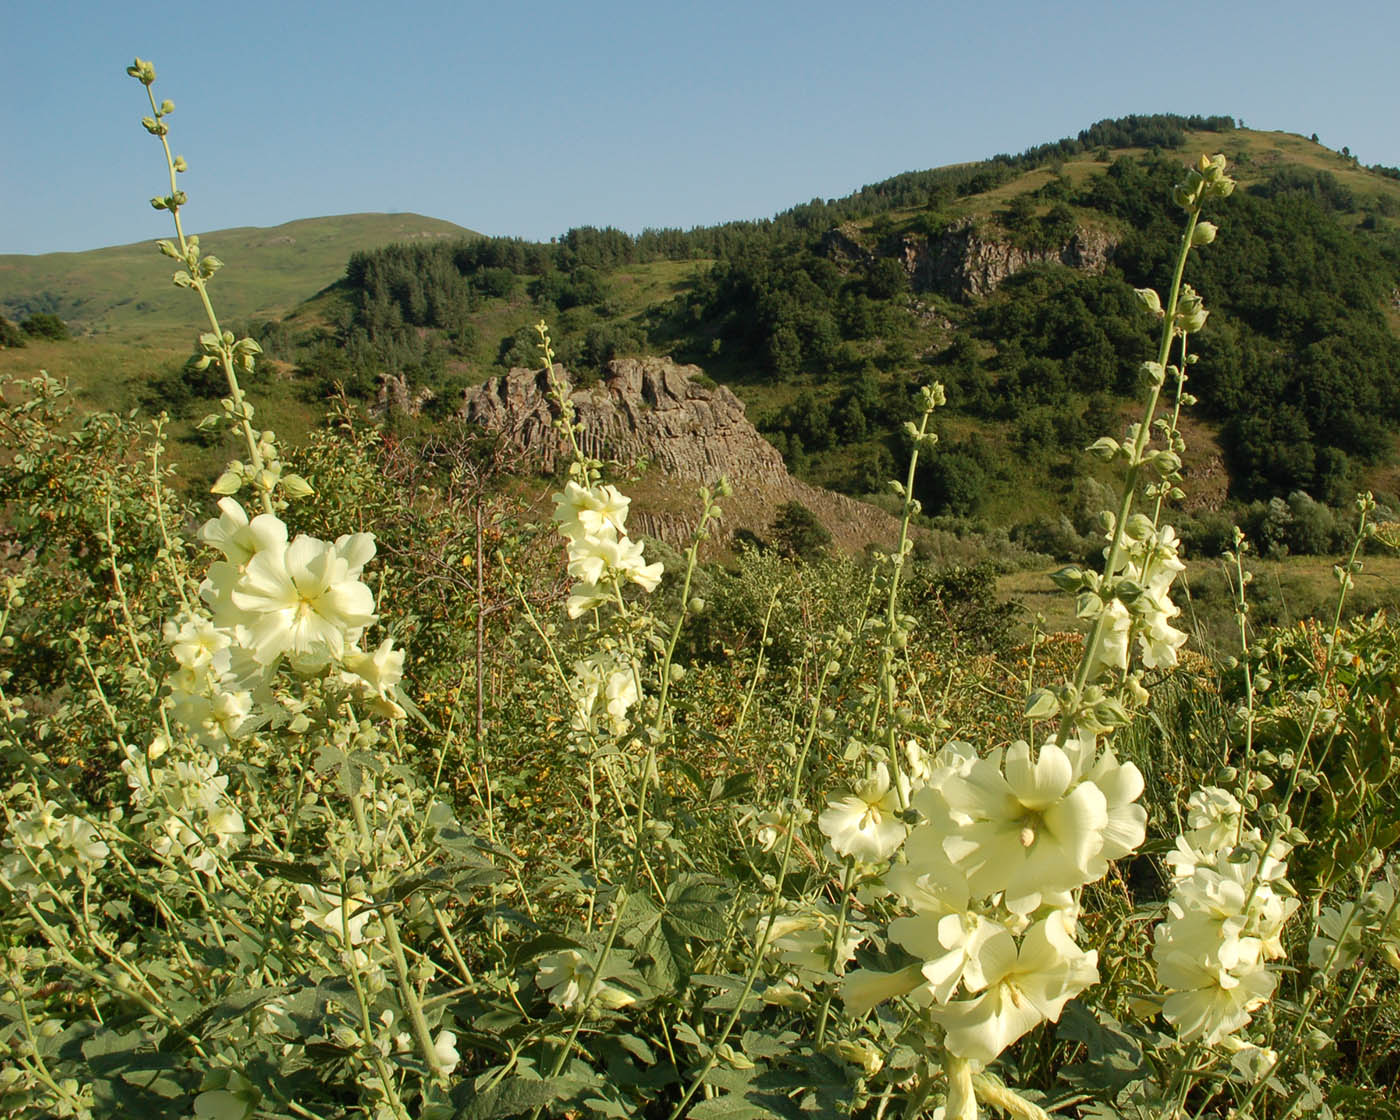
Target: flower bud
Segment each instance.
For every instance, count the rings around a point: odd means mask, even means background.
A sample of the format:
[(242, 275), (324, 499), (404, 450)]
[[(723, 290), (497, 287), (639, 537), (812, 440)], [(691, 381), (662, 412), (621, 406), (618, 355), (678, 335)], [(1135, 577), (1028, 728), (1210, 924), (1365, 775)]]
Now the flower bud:
[(1159, 318), (1163, 313), (1160, 297), (1153, 289), (1147, 288), (1135, 289), (1135, 293), (1139, 300), (1148, 311)]
[(1217, 233), (1217, 227), (1211, 222), (1199, 222), (1192, 231), (1191, 244), (1198, 247), (1210, 244), (1215, 240)]
[(837, 1053), (845, 1060), (860, 1067), (866, 1077), (873, 1077), (883, 1068), (884, 1060), (876, 1046), (867, 1038), (857, 1040), (841, 1040), (836, 1043)]
[(146, 86), (153, 84), (156, 74), (153, 64), (137, 57), (132, 64), (126, 68), (127, 74), (137, 78)]
[(297, 499), (311, 496), (315, 492), (310, 484), (298, 474), (291, 473), (282, 476), (279, 481), (283, 491), (289, 498)]

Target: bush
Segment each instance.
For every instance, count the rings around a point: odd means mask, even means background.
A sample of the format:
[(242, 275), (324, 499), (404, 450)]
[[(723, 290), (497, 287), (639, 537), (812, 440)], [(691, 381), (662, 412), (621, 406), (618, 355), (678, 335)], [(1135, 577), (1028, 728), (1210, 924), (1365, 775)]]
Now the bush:
[(810, 509), (798, 501), (789, 501), (780, 507), (770, 528), (770, 538), (773, 545), (782, 554), (798, 560), (810, 562), (824, 557), (832, 541), (832, 536)]
[(25, 319), (21, 325), (23, 332), (31, 337), (55, 341), (64, 341), (70, 337), (66, 323), (58, 315), (50, 313), (36, 313)]
[(0, 316), (0, 348), (20, 348), (26, 345), (24, 335), (18, 326), (5, 317)]

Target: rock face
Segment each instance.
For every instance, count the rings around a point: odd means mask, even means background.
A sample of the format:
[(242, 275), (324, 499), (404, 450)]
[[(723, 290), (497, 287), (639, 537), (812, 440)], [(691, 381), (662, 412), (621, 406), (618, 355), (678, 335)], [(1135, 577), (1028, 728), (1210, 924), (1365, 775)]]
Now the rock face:
[(435, 395), (431, 389), (424, 387), (414, 392), (404, 375), (385, 373), (379, 376), (375, 402), (370, 408), (370, 415), (380, 419), (394, 413), (415, 417), (420, 415), (425, 404), (434, 399)]
[[(765, 535), (779, 506), (788, 501), (799, 501), (813, 510), (843, 547), (858, 549), (871, 539), (885, 541), (893, 536), (894, 519), (871, 506), (803, 483), (789, 476), (779, 452), (761, 436), (746, 417), (744, 405), (729, 389), (706, 382), (698, 366), (677, 364), (666, 358), (615, 359), (600, 384), (570, 393), (583, 430), (579, 441), (584, 452), (594, 458), (632, 463), (645, 461), (671, 479), (709, 485), (723, 475), (734, 489), (734, 499), (725, 502), (726, 529), (745, 528)], [(458, 414), (489, 429), (504, 432), (546, 472), (552, 472), (566, 451), (553, 425), (556, 411), (549, 395), (549, 378), (543, 370), (514, 369), (467, 392)], [(640, 500), (635, 504), (638, 529), (677, 545), (685, 541), (693, 525), (693, 517), (650, 509)], [(555, 377), (568, 381), (563, 366), (555, 366)]]
[[(698, 367), (677, 365), (665, 358), (614, 360), (600, 385), (570, 394), (583, 428), (581, 444), (585, 453), (601, 460), (649, 461), (676, 478), (711, 484), (720, 476), (777, 484), (788, 477), (780, 453), (759, 435), (746, 418), (743, 403), (725, 386), (706, 387), (695, 379), (702, 375)], [(506, 376), (493, 379), (466, 395), (460, 414), (486, 427), (511, 432), (517, 444), (538, 458), (544, 471), (552, 471), (562, 448), (552, 425), (555, 413), (545, 372), (513, 368)], [(556, 377), (568, 380), (562, 366), (555, 366)]]
[[(928, 238), (906, 235), (882, 247), (881, 255), (892, 255), (903, 264), (915, 292), (935, 292), (954, 299), (968, 301), (989, 295), (1010, 276), (1036, 263), (1056, 262), (1091, 273), (1102, 272), (1116, 248), (1116, 242), (1102, 231), (1081, 228), (1062, 245), (1041, 250), (1024, 249), (999, 238), (969, 221), (951, 228), (938, 237)], [(866, 265), (874, 261), (877, 254), (860, 243), (858, 230), (849, 225), (830, 230), (822, 240), (826, 256), (841, 263)]]
[(1103, 232), (1081, 229), (1060, 247), (1041, 250), (1022, 249), (1008, 242), (986, 237), (973, 225), (969, 224), (947, 232), (933, 243), (907, 243), (903, 258), (915, 290), (932, 290), (965, 300), (980, 298), (991, 293), (1009, 277), (1033, 264), (1055, 262), (1091, 273), (1102, 272), (1117, 245)]

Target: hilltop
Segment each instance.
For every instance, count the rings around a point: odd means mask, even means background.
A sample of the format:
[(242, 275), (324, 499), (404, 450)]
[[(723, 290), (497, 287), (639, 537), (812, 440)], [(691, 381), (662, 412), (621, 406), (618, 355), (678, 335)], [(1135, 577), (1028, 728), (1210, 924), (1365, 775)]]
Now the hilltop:
[[(187, 294), (168, 284), (169, 265), (155, 250), (153, 240), (81, 252), (34, 255), (0, 255), (0, 313), (15, 322), (35, 313), (58, 314), (75, 335), (101, 337), (104, 341), (152, 344), (186, 342), (197, 325)], [(203, 243), (232, 266), (219, 280), (220, 312), (231, 321), (277, 318), (344, 276), (345, 262), (352, 253), (394, 243), (412, 243), (442, 239), (461, 240), (478, 236), (472, 230), (438, 219), (406, 213), (402, 214), (356, 214), (303, 219), (272, 227), (243, 227), (199, 232)]]

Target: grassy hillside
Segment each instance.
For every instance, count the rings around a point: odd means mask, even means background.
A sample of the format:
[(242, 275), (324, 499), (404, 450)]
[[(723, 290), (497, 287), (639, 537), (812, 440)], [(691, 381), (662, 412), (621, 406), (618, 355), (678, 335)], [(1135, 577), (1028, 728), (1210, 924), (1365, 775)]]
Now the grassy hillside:
[[(187, 295), (169, 284), (170, 264), (154, 249), (154, 240), (76, 253), (0, 256), (0, 313), (15, 321), (35, 312), (53, 312), (67, 321), (73, 334), (101, 336), (105, 341), (185, 345), (195, 324)], [(230, 266), (216, 281), (218, 304), (230, 322), (282, 315), (343, 275), (346, 261), (352, 252), (392, 243), (429, 239), (460, 239), (475, 236), (473, 232), (449, 222), (413, 214), (356, 214), (298, 220), (270, 228), (244, 227), (198, 233), (207, 247)]]

